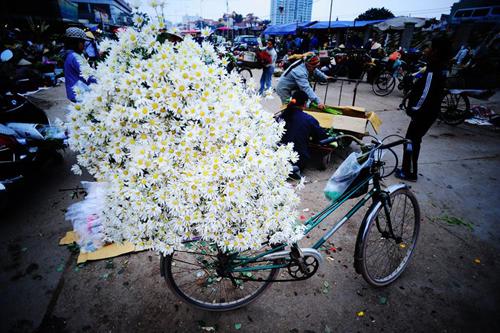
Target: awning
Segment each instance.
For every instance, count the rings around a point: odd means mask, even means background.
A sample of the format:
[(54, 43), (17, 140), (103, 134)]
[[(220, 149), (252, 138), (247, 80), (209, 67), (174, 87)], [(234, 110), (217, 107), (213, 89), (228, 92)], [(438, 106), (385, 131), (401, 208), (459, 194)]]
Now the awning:
[(226, 26), (221, 26), (223, 27), (218, 27), (217, 30), (224, 31), (232, 30), (232, 29)]
[(393, 18), (384, 21), (375, 25), (375, 27), (382, 31), (389, 30), (402, 30), (405, 28), (405, 24), (408, 23), (414, 23), (416, 28), (419, 28), (425, 25), (426, 20), (425, 18), (409, 17), (402, 16)]
[(266, 35), (288, 35), (288, 34), (292, 35), (296, 34), (297, 30), (304, 29), (317, 22), (318, 21), (314, 21), (310, 22), (292, 23), (287, 24), (275, 25), (268, 26), (264, 31), (263, 34)]
[(360, 20), (360, 21), (320, 21), (312, 25), (308, 26), (306, 30), (323, 29), (328, 29), (330, 24), (330, 29), (344, 28), (348, 28), (365, 27), (363, 26), (379, 23), (383, 21), (384, 20), (368, 20), (364, 21)]

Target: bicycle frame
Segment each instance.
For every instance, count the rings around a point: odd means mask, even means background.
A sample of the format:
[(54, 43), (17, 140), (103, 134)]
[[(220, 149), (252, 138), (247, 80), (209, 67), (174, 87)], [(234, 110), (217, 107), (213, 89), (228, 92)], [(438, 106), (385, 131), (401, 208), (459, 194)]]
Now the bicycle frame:
[[(336, 232), (360, 209), (372, 198), (381, 192), (380, 182), (378, 177), (371, 174), (364, 179), (360, 181), (350, 190), (329, 205), (320, 212), (316, 214), (305, 222), (306, 228), (304, 235), (307, 235), (355, 194), (360, 189), (368, 184), (373, 179), (373, 186), (352, 208), (325, 233), (311, 248), (317, 250)], [(280, 264), (263, 265), (248, 267), (240, 267), (250, 263), (255, 263), (266, 256), (285, 249), (288, 244), (283, 244), (252, 257), (246, 257), (236, 254), (234, 260), (238, 262), (230, 271), (231, 273), (256, 271), (287, 267), (288, 262)]]

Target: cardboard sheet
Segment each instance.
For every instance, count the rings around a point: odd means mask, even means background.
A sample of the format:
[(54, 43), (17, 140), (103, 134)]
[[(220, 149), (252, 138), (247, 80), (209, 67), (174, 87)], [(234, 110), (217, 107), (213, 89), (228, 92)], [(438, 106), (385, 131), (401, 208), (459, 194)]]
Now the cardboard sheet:
[(368, 123), (368, 119), (363, 118), (340, 115), (334, 115), (326, 113), (305, 111), (316, 119), (317, 119), (321, 127), (326, 128), (332, 128), (341, 131), (345, 131), (352, 132), (364, 135), (366, 132), (366, 127)]
[[(135, 247), (132, 243), (126, 242), (122, 244), (117, 244), (113, 243), (105, 246), (93, 252), (87, 253), (80, 253), (77, 259), (77, 264), (83, 263), (87, 261), (99, 260), (106, 259), (118, 256), (124, 254), (134, 252), (140, 252), (141, 250)], [(68, 231), (64, 237), (60, 240), (59, 245), (69, 245), (76, 242), (77, 236), (73, 231)]]

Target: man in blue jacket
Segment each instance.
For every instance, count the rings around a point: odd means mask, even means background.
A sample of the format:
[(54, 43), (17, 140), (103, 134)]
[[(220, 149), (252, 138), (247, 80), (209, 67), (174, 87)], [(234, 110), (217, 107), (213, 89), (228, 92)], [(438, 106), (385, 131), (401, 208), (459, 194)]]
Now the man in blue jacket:
[(318, 68), (320, 61), (319, 57), (311, 53), (303, 59), (297, 61), (287, 68), (279, 79), (276, 91), (283, 104), (287, 104), (294, 91), (299, 90), (305, 92), (310, 100), (318, 105), (319, 109), (323, 109), (324, 107), (319, 98), (313, 90), (309, 82), (309, 77), (311, 74), (322, 81), (326, 81), (331, 78), (322, 73)]

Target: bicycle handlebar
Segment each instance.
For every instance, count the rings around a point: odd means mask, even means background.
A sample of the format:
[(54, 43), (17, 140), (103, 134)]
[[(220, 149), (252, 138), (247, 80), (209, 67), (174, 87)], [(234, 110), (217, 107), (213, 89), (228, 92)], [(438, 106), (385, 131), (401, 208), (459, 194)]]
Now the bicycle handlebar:
[(319, 142), (320, 145), (326, 145), (332, 142), (338, 141), (339, 139), (344, 138), (350, 138), (357, 142), (358, 144), (363, 145), (363, 142), (356, 137), (351, 135), (345, 134), (341, 135), (339, 135), (334, 137), (330, 137), (326, 139), (324, 139), (320, 141)]
[(384, 144), (380, 145), (377, 149), (387, 149), (403, 144), (407, 143), (411, 143), (411, 140), (405, 139), (400, 139), (402, 140), (398, 140), (385, 145)]
[[(407, 139), (402, 139), (386, 144), (382, 144), (382, 142), (373, 140), (372, 143), (375, 145), (379, 145), (374, 147), (376, 149), (388, 149), (402, 144), (409, 143), (412, 141)], [(350, 135), (337, 135), (339, 136), (332, 137), (319, 141), (320, 146), (321, 145), (326, 145), (332, 142), (338, 141), (339, 139), (347, 137), (352, 139), (358, 143), (360, 145), (365, 145), (363, 142), (354, 136)]]

